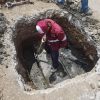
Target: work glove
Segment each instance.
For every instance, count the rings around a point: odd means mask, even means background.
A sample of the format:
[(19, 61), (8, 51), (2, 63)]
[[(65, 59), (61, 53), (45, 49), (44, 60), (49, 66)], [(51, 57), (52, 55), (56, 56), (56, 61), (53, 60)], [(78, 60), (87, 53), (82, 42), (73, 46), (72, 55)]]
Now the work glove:
[(42, 43), (46, 42), (46, 35), (44, 35), (41, 40)]

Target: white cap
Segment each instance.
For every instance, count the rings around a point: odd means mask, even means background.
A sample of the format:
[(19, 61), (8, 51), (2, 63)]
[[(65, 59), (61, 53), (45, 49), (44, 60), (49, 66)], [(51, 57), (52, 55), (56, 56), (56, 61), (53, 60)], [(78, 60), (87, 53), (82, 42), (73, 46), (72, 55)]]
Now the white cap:
[(40, 26), (38, 25), (36, 25), (36, 30), (41, 34), (43, 34), (44, 33)]

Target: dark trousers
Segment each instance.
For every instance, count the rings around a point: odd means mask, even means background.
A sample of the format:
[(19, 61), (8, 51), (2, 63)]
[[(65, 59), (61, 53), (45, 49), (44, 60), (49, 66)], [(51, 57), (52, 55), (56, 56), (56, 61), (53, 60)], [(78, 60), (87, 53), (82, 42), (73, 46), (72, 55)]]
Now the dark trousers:
[(45, 47), (44, 47), (48, 55), (49, 53), (51, 56), (52, 61), (52, 65), (56, 70), (59, 66), (59, 60), (58, 62), (59, 55), (59, 51), (53, 51), (51, 47), (46, 43), (45, 42)]
[(82, 8), (81, 6), (81, 12), (83, 12), (84, 13), (88, 11), (88, 0), (81, 0), (81, 4)]
[(57, 3), (62, 4), (64, 4), (65, 0), (57, 0)]

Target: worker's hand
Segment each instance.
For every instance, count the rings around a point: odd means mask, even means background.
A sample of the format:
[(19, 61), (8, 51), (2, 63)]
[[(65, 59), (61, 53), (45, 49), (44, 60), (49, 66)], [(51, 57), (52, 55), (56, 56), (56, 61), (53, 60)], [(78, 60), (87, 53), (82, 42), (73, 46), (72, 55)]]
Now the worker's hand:
[(46, 42), (46, 36), (45, 34), (42, 38), (41, 42)]

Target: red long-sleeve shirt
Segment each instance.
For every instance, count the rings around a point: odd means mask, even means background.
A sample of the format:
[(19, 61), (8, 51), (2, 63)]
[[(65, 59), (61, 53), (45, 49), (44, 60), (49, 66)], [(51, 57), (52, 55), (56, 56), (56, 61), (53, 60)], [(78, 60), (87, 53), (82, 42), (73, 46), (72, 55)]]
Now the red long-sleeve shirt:
[[(45, 33), (46, 35), (46, 37), (48, 45), (52, 48), (52, 50), (58, 51), (56, 50), (58, 50), (62, 47), (65, 47), (67, 44), (67, 39), (65, 34), (61, 26), (60, 26), (54, 21), (50, 19), (45, 19), (40, 21), (37, 23), (37, 27), (38, 26), (41, 28), (42, 32), (43, 33), (39, 33), (43, 36)], [(51, 25), (51, 27), (48, 31), (48, 27), (47, 23), (50, 23)]]

